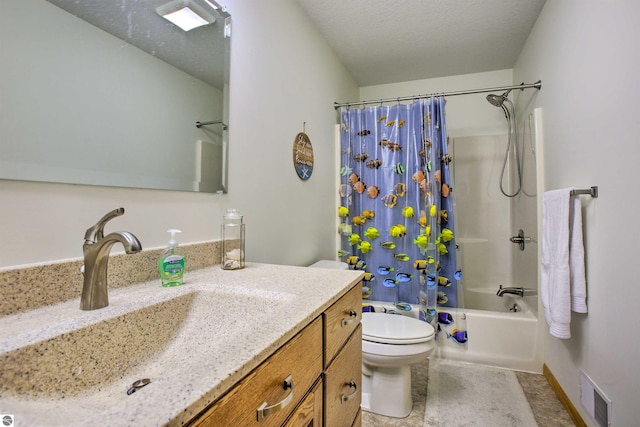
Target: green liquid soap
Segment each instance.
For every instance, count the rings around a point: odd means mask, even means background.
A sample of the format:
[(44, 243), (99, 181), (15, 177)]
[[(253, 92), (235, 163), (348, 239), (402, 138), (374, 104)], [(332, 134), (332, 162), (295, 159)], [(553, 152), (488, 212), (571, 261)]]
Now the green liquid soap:
[(183, 277), (185, 269), (185, 257), (181, 252), (175, 239), (175, 233), (182, 232), (179, 230), (171, 229), (167, 232), (171, 233), (171, 238), (166, 249), (158, 260), (158, 271), (160, 275), (162, 286), (167, 287), (178, 286), (183, 284)]

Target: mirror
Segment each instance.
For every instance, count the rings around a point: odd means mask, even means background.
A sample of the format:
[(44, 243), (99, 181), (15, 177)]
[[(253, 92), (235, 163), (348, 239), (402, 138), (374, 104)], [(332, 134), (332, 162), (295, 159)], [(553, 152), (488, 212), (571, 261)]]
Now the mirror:
[(0, 178), (4, 179), (204, 192), (227, 192), (228, 103), (230, 40), (230, 14), (209, 0), (192, 0), (215, 16), (215, 22), (186, 32), (158, 15), (155, 9), (170, 0), (21, 0), (4, 3), (0, 18), (0, 38), (3, 42), (0, 73)]

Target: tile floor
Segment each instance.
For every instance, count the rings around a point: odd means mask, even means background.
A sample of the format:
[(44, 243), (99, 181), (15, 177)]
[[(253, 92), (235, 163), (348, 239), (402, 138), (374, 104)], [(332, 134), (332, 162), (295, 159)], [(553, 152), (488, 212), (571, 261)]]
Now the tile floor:
[[(539, 427), (562, 427), (575, 425), (542, 374), (516, 372), (517, 377), (531, 408)], [(391, 418), (373, 414), (363, 411), (362, 422), (362, 427), (430, 427), (424, 423), (428, 372), (428, 362), (412, 367), (412, 391), (414, 406), (410, 415), (404, 419)], [(477, 425), (484, 426), (480, 420)]]
[(536, 374), (521, 372), (515, 372), (521, 386), (533, 411), (535, 419), (540, 427), (555, 427), (574, 426), (574, 423), (550, 386), (546, 378), (541, 374)]

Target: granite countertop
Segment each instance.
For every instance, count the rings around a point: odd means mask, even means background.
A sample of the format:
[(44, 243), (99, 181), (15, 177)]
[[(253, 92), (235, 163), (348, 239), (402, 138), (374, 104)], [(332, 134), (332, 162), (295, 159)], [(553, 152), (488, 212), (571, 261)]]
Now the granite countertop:
[[(233, 386), (361, 280), (363, 272), (261, 264), (248, 264), (244, 270), (226, 271), (217, 266), (186, 272), (184, 286), (163, 289), (157, 280), (109, 291), (109, 307), (85, 312), (79, 309), (79, 299), (3, 317), (0, 326), (0, 412), (14, 415), (16, 425), (113, 425), (182, 425), (194, 417)], [(133, 382), (142, 378), (150, 378), (152, 383), (130, 395), (126, 392)]]

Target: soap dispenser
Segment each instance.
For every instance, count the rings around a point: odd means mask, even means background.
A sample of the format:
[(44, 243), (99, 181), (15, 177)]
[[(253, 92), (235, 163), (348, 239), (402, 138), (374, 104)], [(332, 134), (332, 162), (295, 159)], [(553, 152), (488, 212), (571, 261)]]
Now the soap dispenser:
[(245, 227), (242, 214), (236, 209), (228, 209), (223, 218), (223, 223), (221, 228), (222, 242), (222, 268), (226, 270), (233, 270), (245, 268)]
[(174, 235), (181, 232), (181, 230), (173, 229), (166, 230), (171, 236), (166, 249), (158, 260), (158, 269), (163, 287), (169, 287), (183, 285), (183, 276), (185, 268), (185, 257), (182, 252), (178, 247), (178, 243)]

